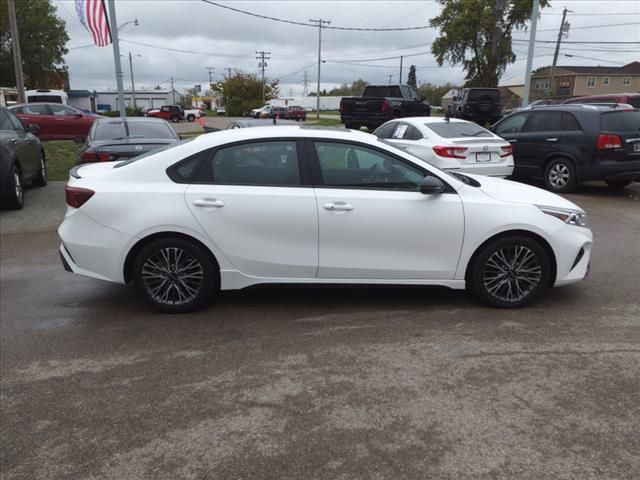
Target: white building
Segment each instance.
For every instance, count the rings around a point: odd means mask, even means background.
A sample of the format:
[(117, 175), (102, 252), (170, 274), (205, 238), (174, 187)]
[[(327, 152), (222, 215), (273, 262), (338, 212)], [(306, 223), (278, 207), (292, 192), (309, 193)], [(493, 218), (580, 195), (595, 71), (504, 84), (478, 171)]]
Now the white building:
[[(284, 107), (291, 106), (300, 106), (309, 111), (316, 109), (316, 97), (304, 96), (300, 96), (298, 97), (285, 97), (269, 100), (268, 103), (274, 106), (280, 106)], [(333, 110), (338, 110), (341, 98), (341, 96), (320, 96), (320, 111)]]
[[(135, 96), (136, 106), (143, 109), (158, 108), (164, 105), (173, 105), (179, 103), (181, 98), (181, 94), (175, 90), (167, 89), (157, 90), (153, 89), (151, 90), (137, 90), (134, 92)], [(96, 111), (102, 112), (118, 110), (117, 101), (117, 91), (113, 90), (103, 91), (93, 92), (96, 96)], [(133, 102), (131, 90), (124, 90), (124, 96), (126, 107), (133, 107)]]

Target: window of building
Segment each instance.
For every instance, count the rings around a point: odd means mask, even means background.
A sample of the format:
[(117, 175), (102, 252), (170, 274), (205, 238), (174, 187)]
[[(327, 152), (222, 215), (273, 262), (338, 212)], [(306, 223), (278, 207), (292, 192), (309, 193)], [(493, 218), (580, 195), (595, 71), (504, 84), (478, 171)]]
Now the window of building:
[(596, 77), (588, 77), (587, 80), (587, 87), (590, 88), (594, 88), (596, 85)]
[(623, 80), (623, 85), (631, 85), (631, 77), (624, 77)]
[(609, 84), (609, 77), (603, 77), (603, 81), (602, 82), (603, 86), (608, 86)]
[(534, 85), (535, 90), (547, 90), (549, 86), (549, 81), (548, 79), (545, 79), (541, 80), (536, 80), (535, 83), (535, 87)]

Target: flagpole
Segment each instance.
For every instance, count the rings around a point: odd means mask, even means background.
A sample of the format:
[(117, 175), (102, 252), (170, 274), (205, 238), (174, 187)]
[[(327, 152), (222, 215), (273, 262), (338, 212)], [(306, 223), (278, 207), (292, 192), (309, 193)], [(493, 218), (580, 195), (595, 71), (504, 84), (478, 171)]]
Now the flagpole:
[(112, 41), (114, 58), (116, 79), (118, 95), (118, 103), (121, 119), (126, 121), (126, 109), (123, 90), (123, 73), (121, 63), (117, 25), (115, 6), (115, 0), (108, 0), (109, 10), (110, 30)]

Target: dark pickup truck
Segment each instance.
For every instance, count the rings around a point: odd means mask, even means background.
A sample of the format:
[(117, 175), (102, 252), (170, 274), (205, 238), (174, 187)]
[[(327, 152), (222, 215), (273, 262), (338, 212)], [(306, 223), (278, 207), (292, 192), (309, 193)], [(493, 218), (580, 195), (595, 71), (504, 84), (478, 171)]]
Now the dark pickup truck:
[(341, 121), (346, 128), (355, 129), (365, 126), (371, 130), (394, 118), (416, 116), (429, 116), (431, 108), (412, 86), (405, 85), (371, 85), (366, 87), (361, 97), (345, 97), (341, 99), (340, 106)]

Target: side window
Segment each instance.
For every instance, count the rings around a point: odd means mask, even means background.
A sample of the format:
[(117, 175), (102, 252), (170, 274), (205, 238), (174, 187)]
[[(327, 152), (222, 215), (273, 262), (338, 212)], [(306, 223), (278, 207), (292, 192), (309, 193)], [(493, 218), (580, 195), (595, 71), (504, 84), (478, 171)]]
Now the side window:
[(557, 131), (561, 131), (561, 112), (534, 112), (524, 126), (523, 132), (534, 132)]
[(403, 139), (412, 140), (419, 140), (423, 138), (422, 134), (418, 129), (411, 125), (409, 125), (403, 137)]
[(161, 107), (160, 111), (164, 112), (168, 112), (169, 111), (169, 107), (165, 106)]
[(28, 105), (28, 104), (21, 107), (15, 109), (16, 114), (17, 113), (31, 115), (49, 115), (46, 105)]
[(390, 190), (413, 191), (419, 191), (421, 183), (425, 175), (422, 171), (384, 153), (365, 147), (341, 143), (315, 142), (315, 148), (319, 162), (324, 184), (331, 187), (346, 188), (373, 188)]
[(25, 129), (23, 125), (18, 118), (13, 115), (12, 113), (6, 111), (6, 115), (12, 125), (13, 130), (14, 130), (20, 133), (24, 133)]
[(528, 114), (516, 114), (506, 119), (497, 125), (495, 132), (497, 135), (512, 133), (520, 133), (525, 122), (527, 120)]
[(579, 122), (573, 114), (565, 112), (562, 112), (562, 131), (581, 131), (582, 129)]
[(300, 172), (295, 141), (266, 141), (237, 145), (218, 150), (212, 160), (211, 164), (214, 183), (241, 185), (272, 185), (297, 186), (301, 185)]
[(78, 112), (62, 105), (56, 105), (58, 104), (54, 105), (51, 105), (50, 107), (52, 111), (52, 114), (56, 116), (73, 116), (77, 114)]
[(380, 127), (375, 131), (373, 132), (378, 138), (387, 139), (391, 138), (398, 124), (397, 122), (391, 122)]
[(12, 122), (9, 120), (9, 116), (8, 115), (4, 110), (0, 110), (0, 130), (2, 130), (9, 131), (14, 129)]

